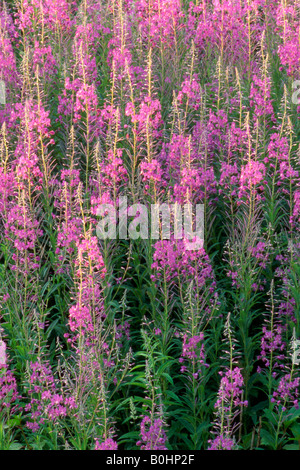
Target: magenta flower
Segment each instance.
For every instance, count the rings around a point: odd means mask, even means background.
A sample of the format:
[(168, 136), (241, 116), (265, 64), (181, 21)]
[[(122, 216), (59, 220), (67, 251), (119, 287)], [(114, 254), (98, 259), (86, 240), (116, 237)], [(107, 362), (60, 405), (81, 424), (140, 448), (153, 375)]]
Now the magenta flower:
[(145, 416), (142, 421), (140, 427), (140, 431), (141, 439), (135, 445), (140, 446), (141, 450), (167, 450), (165, 444), (167, 439), (166, 434), (163, 428), (163, 424), (162, 419), (158, 418), (152, 422), (151, 417)]
[(95, 450), (117, 450), (118, 448), (118, 444), (111, 438), (107, 438), (105, 441), (100, 444), (97, 438), (97, 441), (96, 439)]

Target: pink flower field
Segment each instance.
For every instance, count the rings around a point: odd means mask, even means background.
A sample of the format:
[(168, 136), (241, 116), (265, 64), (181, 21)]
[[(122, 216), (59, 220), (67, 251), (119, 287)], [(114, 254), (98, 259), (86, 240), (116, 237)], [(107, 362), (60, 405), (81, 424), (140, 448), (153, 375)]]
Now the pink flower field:
[(300, 450), (300, 0), (0, 0), (0, 450), (111, 450), (115, 451)]

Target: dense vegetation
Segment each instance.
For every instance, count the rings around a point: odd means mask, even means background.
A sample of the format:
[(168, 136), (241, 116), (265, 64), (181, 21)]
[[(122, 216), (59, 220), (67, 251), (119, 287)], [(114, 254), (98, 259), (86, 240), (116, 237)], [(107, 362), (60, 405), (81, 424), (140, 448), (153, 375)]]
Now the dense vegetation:
[[(82, 0), (0, 0), (0, 449), (144, 449), (203, 450), (212, 449), (300, 449), (299, 397), (300, 281), (300, 191), (299, 134), (300, 9), (297, 0)], [(172, 228), (169, 239), (147, 237), (104, 239), (96, 235), (103, 203), (119, 209), (120, 198), (127, 198), (127, 204), (173, 204), (204, 205), (204, 246), (190, 251), (186, 239), (177, 239)], [(129, 224), (138, 214), (128, 213)]]

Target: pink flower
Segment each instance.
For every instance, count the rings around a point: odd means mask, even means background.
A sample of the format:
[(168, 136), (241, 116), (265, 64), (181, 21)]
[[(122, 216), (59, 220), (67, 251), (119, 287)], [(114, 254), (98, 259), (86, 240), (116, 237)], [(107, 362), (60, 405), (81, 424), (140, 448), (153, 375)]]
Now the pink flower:
[(118, 448), (118, 444), (111, 438), (107, 438), (105, 441), (100, 444), (97, 438), (97, 441), (96, 439), (95, 450), (117, 450)]

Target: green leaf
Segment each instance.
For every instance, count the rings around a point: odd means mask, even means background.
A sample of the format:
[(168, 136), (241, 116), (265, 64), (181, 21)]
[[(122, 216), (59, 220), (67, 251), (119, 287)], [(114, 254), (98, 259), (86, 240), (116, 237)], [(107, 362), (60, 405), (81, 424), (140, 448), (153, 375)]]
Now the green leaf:
[(273, 449), (274, 445), (274, 439), (272, 435), (267, 431), (264, 429), (262, 429), (261, 432), (261, 441), (263, 445), (271, 446)]
[(10, 450), (19, 450), (24, 447), (23, 446), (21, 443), (20, 443), (14, 442), (10, 444), (9, 449)]
[(298, 444), (288, 444), (286, 445), (285, 445), (283, 449), (288, 450), (298, 450), (299, 452), (300, 448), (300, 445)]

